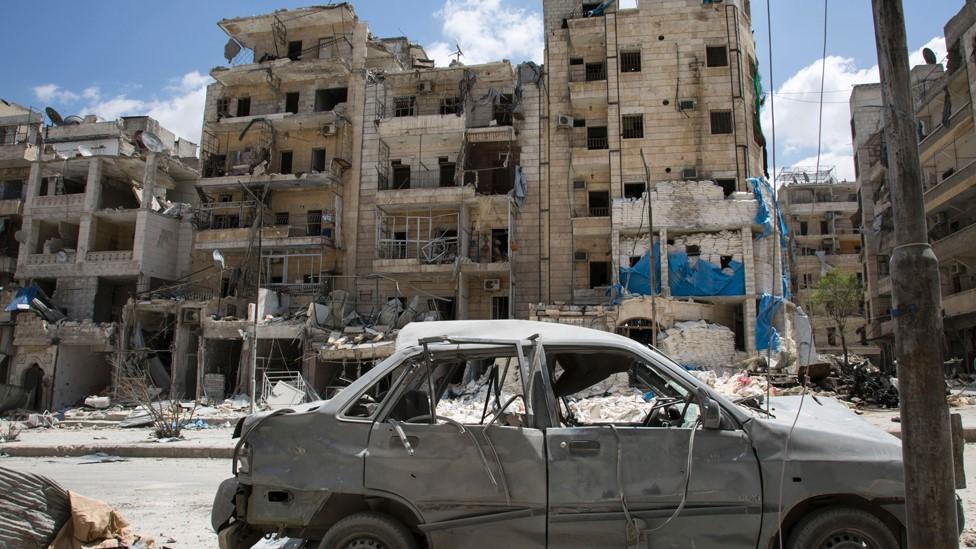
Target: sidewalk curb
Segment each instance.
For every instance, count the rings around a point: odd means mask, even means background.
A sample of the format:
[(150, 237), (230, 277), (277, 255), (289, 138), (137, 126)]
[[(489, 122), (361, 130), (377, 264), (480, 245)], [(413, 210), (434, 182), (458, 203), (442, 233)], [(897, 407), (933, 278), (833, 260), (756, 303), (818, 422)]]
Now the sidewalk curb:
[(0, 445), (0, 454), (12, 457), (77, 457), (89, 455), (101, 452), (109, 455), (128, 458), (185, 458), (208, 459), (228, 459), (232, 457), (234, 449), (230, 447), (182, 446), (173, 446), (163, 443), (140, 445), (100, 445), (96, 444), (86, 445), (43, 446), (33, 445), (21, 445), (15, 442)]

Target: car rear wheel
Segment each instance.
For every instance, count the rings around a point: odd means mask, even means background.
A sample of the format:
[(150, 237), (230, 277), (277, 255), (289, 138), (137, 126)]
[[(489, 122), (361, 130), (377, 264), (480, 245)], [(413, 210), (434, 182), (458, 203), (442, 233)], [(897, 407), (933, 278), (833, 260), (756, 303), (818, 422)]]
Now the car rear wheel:
[(417, 544), (410, 531), (401, 523), (389, 516), (384, 514), (371, 512), (365, 512), (351, 515), (342, 519), (333, 525), (319, 544), (319, 549), (417, 549)]
[(880, 519), (865, 511), (848, 507), (834, 507), (816, 511), (805, 518), (792, 530), (787, 547), (791, 549), (887, 549), (900, 547), (896, 536)]

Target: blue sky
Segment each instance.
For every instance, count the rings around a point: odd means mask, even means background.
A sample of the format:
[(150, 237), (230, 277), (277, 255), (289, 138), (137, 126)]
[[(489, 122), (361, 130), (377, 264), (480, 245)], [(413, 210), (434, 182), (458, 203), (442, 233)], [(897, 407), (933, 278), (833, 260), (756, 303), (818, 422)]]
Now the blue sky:
[[(215, 24), (219, 19), (307, 5), (315, 2), (221, 0), (156, 2), (60, 0), (6, 3), (4, 41), (20, 54), (0, 57), (0, 69), (5, 76), (0, 87), (0, 96), (25, 105), (54, 106), (65, 114), (94, 112), (105, 117), (148, 112), (161, 120), (166, 126), (191, 139), (198, 139), (204, 87), (209, 69), (223, 63), (222, 48), (227, 38)], [(455, 40), (461, 43), (469, 63), (504, 57), (516, 61), (542, 57), (541, 0), (522, 2), (511, 0), (361, 0), (353, 2), (360, 17), (368, 22), (372, 32), (380, 36), (405, 35), (422, 44), (441, 61)], [(779, 165), (809, 162), (817, 149), (816, 116), (822, 42), (823, 1), (773, 0), (773, 52)], [(828, 53), (823, 137), (825, 163), (836, 163), (842, 175), (851, 175), (847, 101), (851, 85), (877, 79), (872, 17), (869, 0), (829, 0)], [(941, 35), (944, 24), (963, 5), (963, 0), (906, 1), (905, 5), (909, 46), (914, 52)], [(753, 0), (753, 22), (766, 89), (770, 89), (765, 2)], [(945, 46), (937, 41), (931, 44), (941, 55)], [(43, 27), (37, 23), (43, 14)]]

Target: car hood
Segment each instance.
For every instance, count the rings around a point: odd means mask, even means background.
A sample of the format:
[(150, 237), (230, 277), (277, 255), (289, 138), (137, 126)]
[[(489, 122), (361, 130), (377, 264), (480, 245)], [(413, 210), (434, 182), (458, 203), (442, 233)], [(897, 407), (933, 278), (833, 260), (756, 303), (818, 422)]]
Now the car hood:
[[(832, 398), (809, 395), (805, 396), (774, 397), (770, 399), (770, 418), (759, 414), (745, 425), (765, 460), (782, 458), (788, 450), (790, 460), (843, 461), (900, 463), (902, 458), (900, 440), (863, 419), (854, 413), (844, 404)], [(789, 448), (785, 443), (789, 437)]]

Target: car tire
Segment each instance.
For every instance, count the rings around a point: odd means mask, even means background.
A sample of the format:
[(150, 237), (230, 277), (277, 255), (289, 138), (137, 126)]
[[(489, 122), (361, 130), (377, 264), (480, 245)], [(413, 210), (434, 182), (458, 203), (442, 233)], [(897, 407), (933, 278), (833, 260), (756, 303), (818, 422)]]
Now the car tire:
[(787, 546), (790, 549), (820, 549), (831, 548), (842, 549), (866, 546), (871, 549), (887, 549), (899, 547), (898, 537), (879, 518), (865, 511), (849, 507), (832, 507), (815, 511), (803, 519), (792, 529)]
[(401, 523), (388, 515), (372, 512), (364, 512), (351, 515), (338, 521), (329, 529), (319, 545), (319, 549), (417, 549), (417, 544), (411, 532)]

